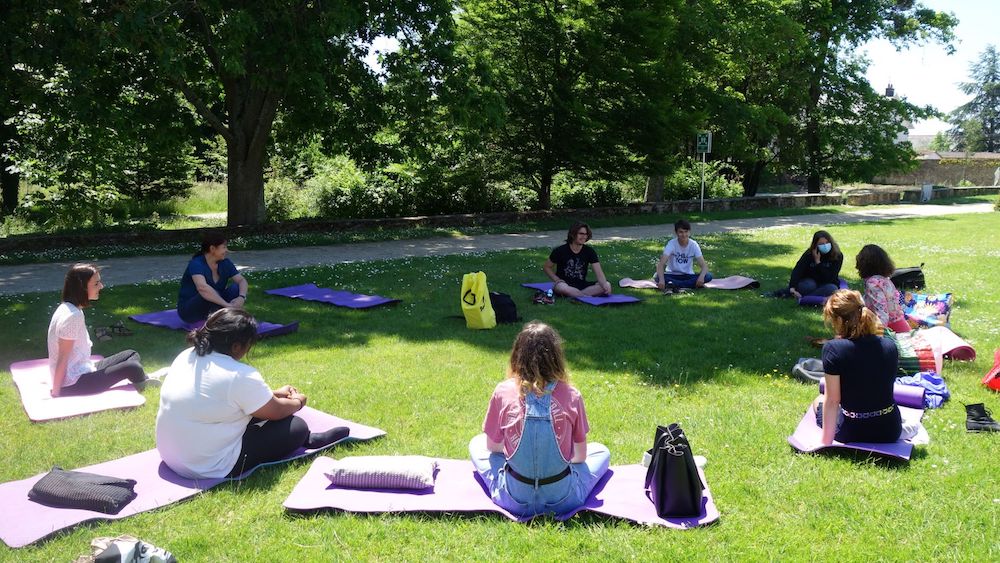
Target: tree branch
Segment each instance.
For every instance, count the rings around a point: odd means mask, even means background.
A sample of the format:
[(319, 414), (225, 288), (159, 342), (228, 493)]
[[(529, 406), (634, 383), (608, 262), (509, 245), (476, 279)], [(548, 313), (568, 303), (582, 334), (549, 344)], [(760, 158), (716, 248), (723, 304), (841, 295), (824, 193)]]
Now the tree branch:
[(201, 30), (204, 38), (203, 48), (211, 64), (215, 71), (216, 75), (221, 77), (223, 71), (220, 57), (212, 42), (212, 35), (210, 26), (203, 12), (196, 6), (192, 12)]
[(195, 107), (198, 112), (208, 123), (214, 129), (229, 143), (234, 141), (235, 137), (230, 129), (222, 121), (197, 95), (183, 80), (175, 79), (174, 82), (185, 98), (190, 103)]

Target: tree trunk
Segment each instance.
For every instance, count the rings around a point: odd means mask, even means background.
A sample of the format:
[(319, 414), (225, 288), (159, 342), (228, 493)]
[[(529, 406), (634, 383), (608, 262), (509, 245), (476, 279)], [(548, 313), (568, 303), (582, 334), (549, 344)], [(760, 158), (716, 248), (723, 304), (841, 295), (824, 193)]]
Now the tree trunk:
[(756, 195), (758, 191), (762, 174), (767, 165), (767, 161), (757, 160), (750, 165), (748, 170), (744, 173), (742, 182), (743, 188), (743, 193), (744, 197), (752, 197)]
[(553, 174), (551, 170), (543, 170), (541, 174), (538, 193), (538, 209), (547, 210), (551, 208), (551, 190), (553, 182)]
[(659, 202), (663, 201), (663, 196), (665, 181), (665, 175), (648, 176), (647, 178), (645, 192), (645, 202), (650, 203)]
[(815, 44), (819, 50), (814, 61), (811, 74), (808, 95), (808, 101), (805, 111), (806, 124), (804, 133), (806, 146), (806, 152), (807, 192), (812, 193), (819, 193), (821, 188), (823, 171), (822, 162), (823, 158), (820, 134), (820, 102), (822, 94), (823, 81), (830, 56), (830, 31), (827, 27), (820, 30)]
[(263, 223), (265, 218), (264, 189), (263, 175), (264, 163), (264, 154), (249, 154), (248, 143), (237, 142), (228, 144), (228, 177), (227, 226), (250, 225), (257, 225)]
[[(12, 214), (18, 203), (20, 174), (13, 171), (15, 162), (6, 156), (0, 157), (0, 209), (3, 215), (7, 215)], [(4, 124), (0, 120), (0, 152), (13, 139), (14, 129), (13, 125)]]
[(258, 225), (264, 222), (266, 216), (263, 173), (266, 160), (266, 149), (279, 99), (276, 91), (255, 89), (248, 78), (244, 77), (226, 83), (226, 105), (230, 122), (226, 139), (227, 145), (228, 196), (227, 226)]

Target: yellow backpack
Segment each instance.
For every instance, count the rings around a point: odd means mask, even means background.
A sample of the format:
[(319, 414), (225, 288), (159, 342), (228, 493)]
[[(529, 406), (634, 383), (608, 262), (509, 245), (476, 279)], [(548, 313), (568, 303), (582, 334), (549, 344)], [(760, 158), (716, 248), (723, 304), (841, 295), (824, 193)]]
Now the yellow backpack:
[(481, 272), (464, 274), (461, 291), (461, 307), (469, 329), (490, 329), (496, 326), (496, 316), (489, 297), (486, 274)]

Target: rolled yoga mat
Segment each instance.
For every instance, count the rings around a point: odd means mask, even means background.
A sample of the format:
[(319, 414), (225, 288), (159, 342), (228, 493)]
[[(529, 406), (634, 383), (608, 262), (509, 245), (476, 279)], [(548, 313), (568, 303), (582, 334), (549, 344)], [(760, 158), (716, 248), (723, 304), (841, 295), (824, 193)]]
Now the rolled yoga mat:
[[(925, 406), (924, 399), (924, 388), (910, 385), (906, 385), (895, 383), (893, 389), (894, 400), (898, 406), (923, 410)], [(819, 381), (819, 392), (824, 394), (825, 386), (825, 380)]]

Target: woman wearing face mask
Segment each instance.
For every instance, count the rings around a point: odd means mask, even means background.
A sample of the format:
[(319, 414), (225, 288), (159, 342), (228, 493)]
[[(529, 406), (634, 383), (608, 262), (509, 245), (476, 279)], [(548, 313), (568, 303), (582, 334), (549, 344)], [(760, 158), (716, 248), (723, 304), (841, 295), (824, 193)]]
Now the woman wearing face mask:
[(792, 271), (787, 288), (774, 292), (775, 296), (782, 297), (791, 295), (798, 299), (809, 295), (827, 297), (839, 289), (839, 275), (843, 262), (843, 255), (833, 237), (826, 230), (821, 230), (814, 233), (810, 247), (801, 256)]

